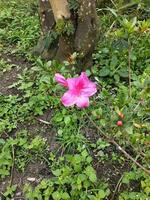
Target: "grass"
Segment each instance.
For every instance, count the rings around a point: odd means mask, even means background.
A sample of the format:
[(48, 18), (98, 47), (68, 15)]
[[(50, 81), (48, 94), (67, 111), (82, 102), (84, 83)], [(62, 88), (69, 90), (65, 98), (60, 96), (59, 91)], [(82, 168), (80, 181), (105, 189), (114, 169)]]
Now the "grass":
[[(93, 67), (86, 73), (97, 83), (98, 93), (90, 99), (90, 107), (84, 110), (75, 107), (66, 108), (61, 105), (60, 100), (63, 92), (54, 80), (55, 73), (59, 72), (66, 77), (75, 76), (75, 71), (68, 71), (64, 64), (60, 64), (54, 60), (46, 62), (32, 56), (30, 52), (36, 43), (40, 32), (37, 5), (34, 1), (15, 0), (6, 2), (1, 0), (0, 5), (0, 75), (0, 178), (0, 194), (2, 199), (11, 199), (16, 198), (33, 200), (50, 199), (58, 200), (65, 199), (78, 200), (76, 199), (91, 200), (109, 199), (130, 200), (134, 199), (145, 200), (150, 199), (150, 188), (149, 167), (150, 156), (149, 152), (150, 144), (150, 77), (150, 29), (149, 8), (146, 3), (139, 2), (136, 7), (125, 6), (119, 1), (114, 1), (116, 5), (99, 10), (102, 36), (93, 54)], [(117, 127), (117, 121), (122, 121), (123, 125)], [(118, 9), (122, 4), (123, 10)]]

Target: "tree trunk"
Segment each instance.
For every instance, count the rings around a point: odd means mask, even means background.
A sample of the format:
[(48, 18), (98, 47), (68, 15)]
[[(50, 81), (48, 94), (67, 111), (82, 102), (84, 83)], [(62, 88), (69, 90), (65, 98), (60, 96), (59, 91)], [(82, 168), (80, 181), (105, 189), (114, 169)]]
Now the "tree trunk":
[(96, 11), (96, 0), (39, 0), (39, 10), (41, 25), (41, 36), (37, 46), (34, 50), (35, 53), (40, 55), (46, 59), (55, 59), (61, 61), (67, 60), (71, 63), (74, 58), (71, 56), (75, 51), (78, 55), (77, 58), (77, 64), (80, 65), (80, 70), (86, 69), (84, 68), (90, 66), (91, 56), (97, 42), (99, 33), (98, 22)]

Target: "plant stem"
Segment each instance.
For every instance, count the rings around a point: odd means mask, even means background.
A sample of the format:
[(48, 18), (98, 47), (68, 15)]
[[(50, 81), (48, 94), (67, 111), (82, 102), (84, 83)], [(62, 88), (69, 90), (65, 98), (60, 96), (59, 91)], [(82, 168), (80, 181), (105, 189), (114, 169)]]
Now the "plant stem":
[(13, 175), (14, 169), (15, 159), (14, 146), (12, 146), (12, 164), (11, 171), (10, 184), (11, 187), (13, 180)]
[(128, 73), (129, 87), (129, 97), (131, 98), (132, 93), (131, 90), (131, 46), (129, 40), (128, 42), (128, 46), (129, 44), (128, 51)]
[(111, 143), (117, 147), (118, 149), (119, 150), (129, 159), (144, 171), (145, 173), (150, 174), (150, 170), (149, 170), (144, 167), (131, 156), (117, 143), (113, 138), (109, 138), (96, 124), (86, 112), (85, 113), (87, 117), (94, 126), (107, 141), (107, 142)]

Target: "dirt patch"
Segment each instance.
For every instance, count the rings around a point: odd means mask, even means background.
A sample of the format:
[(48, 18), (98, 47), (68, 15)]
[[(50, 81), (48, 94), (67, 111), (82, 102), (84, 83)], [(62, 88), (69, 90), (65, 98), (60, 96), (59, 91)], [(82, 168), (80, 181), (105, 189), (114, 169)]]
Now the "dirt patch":
[[(102, 153), (106, 155), (106, 159), (105, 160), (101, 160), (101, 157), (100, 152), (98, 149), (91, 151), (93, 150), (90, 151), (91, 155), (93, 158), (93, 166), (96, 171), (98, 179), (102, 180), (104, 182), (108, 183), (109, 187), (110, 191), (111, 189), (111, 194), (109, 198), (107, 199), (112, 200), (118, 200), (119, 197), (118, 197), (121, 192), (125, 190), (126, 190), (126, 185), (122, 184), (121, 183), (123, 176), (123, 175), (125, 172), (129, 172), (131, 169), (131, 164), (129, 160), (125, 158), (125, 160), (120, 162), (119, 163), (118, 159), (113, 161), (112, 156), (112, 154), (115, 154), (120, 157), (123, 156), (122, 154), (115, 146), (111, 145), (102, 150)], [(100, 138), (102, 138), (96, 129), (90, 125), (90, 122), (82, 131), (87, 139), (94, 144), (96, 144), (97, 140)], [(131, 185), (131, 187), (133, 190), (134, 191), (139, 191), (139, 187), (140, 188), (138, 183), (134, 182), (135, 183)], [(133, 155), (133, 152), (127, 152), (132, 155)]]
[(0, 53), (0, 58), (5, 60), (7, 63), (12, 64), (15, 66), (9, 71), (2, 74), (0, 74), (0, 93), (4, 94), (5, 95), (16, 95), (20, 92), (15, 88), (9, 88), (9, 86), (10, 86), (17, 81), (18, 75), (19, 74), (26, 68), (28, 68), (32, 66), (32, 64), (27, 62), (26, 59), (16, 57), (16, 56), (9, 54)]
[(0, 183), (0, 192), (1, 192), (5, 191), (7, 187), (10, 184), (10, 180), (11, 181), (13, 185), (17, 185), (17, 190), (15, 194), (15, 199), (20, 199), (24, 198), (23, 192), (23, 188), (25, 184), (29, 183), (33, 186), (34, 186), (38, 185), (41, 181), (42, 179), (46, 178), (50, 178), (52, 176), (48, 167), (45, 163), (39, 162), (35, 162), (33, 163), (29, 163), (24, 172), (22, 172), (22, 173), (15, 169), (13, 171), (12, 181), (10, 177), (6, 178), (5, 180)]
[(125, 162), (121, 164), (117, 162), (108, 161), (102, 162), (96, 162), (96, 160), (94, 160), (94, 167), (97, 173), (98, 178), (103, 181), (108, 183), (109, 187), (109, 188), (111, 191), (111, 196), (110, 194), (111, 200), (118, 200), (118, 197), (119, 193), (125, 189), (126, 189), (121, 183), (123, 176), (124, 172), (126, 172), (130, 171), (131, 165), (128, 161)]
[[(46, 163), (43, 158), (43, 161), (39, 161), (40, 159), (39, 160), (35, 160), (27, 165), (24, 172), (19, 172), (14, 166), (13, 173), (11, 173), (11, 175), (0, 182), (0, 196), (5, 191), (10, 182), (11, 181), (13, 185), (16, 184), (17, 186), (17, 190), (15, 194), (15, 198), (13, 199), (25, 199), (23, 193), (23, 188), (26, 183), (30, 183), (33, 187), (37, 185), (41, 182), (42, 179), (52, 177), (52, 175), (49, 167), (47, 163)], [(56, 132), (50, 124), (44, 124), (49, 121), (52, 115), (52, 111), (48, 110), (43, 115), (30, 121), (31, 122), (26, 122), (18, 125), (17, 129), (12, 132), (10, 136), (15, 137), (17, 133), (21, 131), (22, 130), (26, 130), (30, 133), (31, 137), (33, 137), (39, 135), (46, 141), (47, 150), (49, 151), (53, 151), (59, 147), (58, 145), (59, 145), (56, 140)], [(1, 196), (2, 199), (5, 199), (5, 197)]]

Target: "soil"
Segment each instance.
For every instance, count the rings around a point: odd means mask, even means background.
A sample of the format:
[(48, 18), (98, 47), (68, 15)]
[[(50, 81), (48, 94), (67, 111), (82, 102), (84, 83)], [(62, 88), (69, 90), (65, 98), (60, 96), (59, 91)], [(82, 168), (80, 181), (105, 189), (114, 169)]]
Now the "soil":
[(0, 58), (5, 60), (7, 63), (12, 64), (15, 66), (9, 71), (2, 74), (0, 74), (0, 93), (4, 94), (5, 95), (16, 95), (20, 92), (18, 90), (13, 88), (9, 88), (12, 84), (16, 82), (19, 74), (21, 74), (21, 72), (26, 68), (28, 68), (32, 65), (26, 61), (27, 60), (21, 58), (17, 58), (16, 56), (9, 54), (0, 53)]

